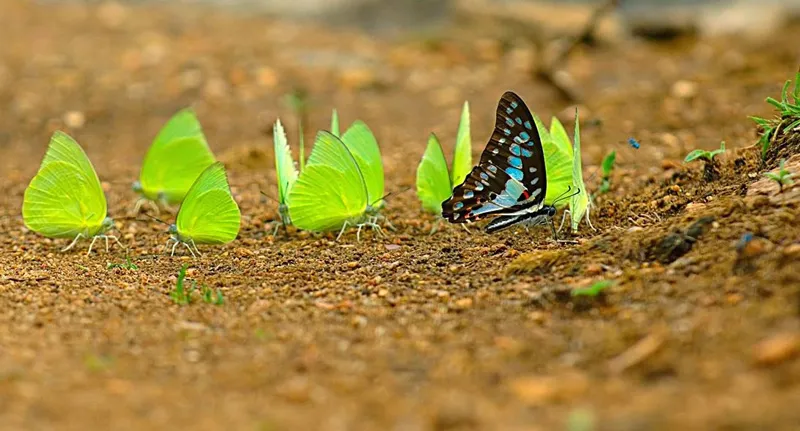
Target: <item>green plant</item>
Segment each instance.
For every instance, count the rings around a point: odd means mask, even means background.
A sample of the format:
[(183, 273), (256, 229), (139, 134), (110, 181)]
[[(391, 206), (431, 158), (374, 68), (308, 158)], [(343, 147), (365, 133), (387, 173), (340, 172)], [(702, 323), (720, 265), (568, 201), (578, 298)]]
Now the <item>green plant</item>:
[(183, 264), (179, 272), (175, 288), (168, 294), (175, 304), (180, 305), (187, 305), (191, 303), (191, 296), (194, 286), (186, 289), (185, 282), (186, 273), (188, 266), (187, 264)]
[(688, 154), (684, 160), (686, 163), (700, 159), (709, 162), (713, 162), (715, 157), (720, 154), (725, 152), (725, 142), (721, 141), (719, 149), (711, 151), (702, 150), (698, 149), (692, 151)]
[(584, 296), (585, 297), (595, 297), (599, 295), (606, 289), (612, 285), (612, 282), (607, 280), (602, 280), (592, 284), (591, 286), (583, 288), (573, 289), (571, 292), (571, 296), (574, 297)]
[[(792, 84), (792, 80), (786, 81), (781, 92), (781, 100), (779, 101), (771, 97), (766, 97), (766, 102), (772, 105), (777, 109), (778, 113), (776, 118), (769, 119), (753, 116), (750, 117), (762, 130), (758, 143), (761, 147), (762, 159), (766, 158), (766, 153), (771, 143), (776, 139), (779, 134), (788, 132), (796, 127), (800, 126), (800, 70), (795, 75), (792, 92), (790, 94), (789, 89)], [(793, 103), (789, 100), (793, 98)]]
[(719, 178), (719, 172), (717, 168), (717, 164), (715, 158), (726, 151), (724, 141), (721, 141), (719, 149), (711, 151), (697, 149), (692, 151), (685, 157), (684, 162), (687, 163), (697, 160), (702, 160), (704, 163), (704, 179), (707, 181), (713, 181)]
[(203, 284), (201, 288), (201, 296), (204, 303), (216, 305), (224, 305), (224, 297), (222, 293), (219, 289), (214, 290)]
[(602, 167), (602, 182), (598, 190), (599, 194), (604, 194), (610, 191), (611, 183), (610, 177), (615, 165), (616, 155), (616, 150), (612, 151), (603, 159), (601, 167)]
[(793, 184), (793, 174), (785, 168), (785, 159), (781, 159), (779, 166), (779, 170), (777, 173), (769, 172), (764, 173), (763, 175), (768, 178), (778, 183), (779, 189), (779, 193), (783, 193), (783, 186)]
[(117, 263), (107, 262), (107, 269), (113, 269), (120, 268), (125, 269), (130, 271), (134, 271), (139, 269), (137, 265), (131, 261), (130, 257), (126, 255), (126, 262), (122, 263)]

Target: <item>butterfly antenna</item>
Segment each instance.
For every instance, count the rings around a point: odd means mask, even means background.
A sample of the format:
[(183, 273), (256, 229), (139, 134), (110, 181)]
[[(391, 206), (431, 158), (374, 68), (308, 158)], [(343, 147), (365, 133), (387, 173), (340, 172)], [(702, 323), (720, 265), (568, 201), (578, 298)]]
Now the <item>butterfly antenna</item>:
[(269, 195), (263, 191), (260, 190), (259, 192), (264, 196), (269, 199), (279, 204), (281, 203), (276, 199)]
[(158, 222), (166, 225), (169, 226), (170, 224), (158, 218), (145, 213), (144, 215)]
[(381, 201), (392, 195), (398, 195), (403, 193), (411, 189), (411, 187), (410, 186), (398, 191), (394, 192), (390, 192), (384, 195), (370, 204), (371, 205)]
[(581, 193), (581, 189), (577, 187), (577, 189), (574, 193), (567, 195), (566, 194), (570, 192), (571, 186), (568, 186), (568, 189), (553, 202), (553, 206), (554, 206), (560, 201), (568, 199), (577, 195)]

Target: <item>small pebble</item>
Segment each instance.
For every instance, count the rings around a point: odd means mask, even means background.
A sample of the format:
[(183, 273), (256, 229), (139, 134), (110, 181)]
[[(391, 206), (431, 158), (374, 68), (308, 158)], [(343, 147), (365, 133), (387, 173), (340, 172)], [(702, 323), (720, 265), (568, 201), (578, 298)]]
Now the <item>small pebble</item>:
[(688, 99), (692, 98), (696, 96), (698, 92), (698, 84), (694, 82), (686, 80), (681, 80), (674, 83), (671, 89), (671, 94), (675, 97), (681, 99)]
[(774, 366), (796, 357), (800, 351), (800, 334), (796, 333), (781, 333), (773, 336), (759, 343), (755, 346), (753, 355), (756, 365), (763, 366)]
[(66, 127), (73, 129), (78, 129), (82, 128), (85, 124), (86, 119), (84, 113), (80, 111), (72, 110), (74, 111), (69, 111), (64, 114), (62, 119)]

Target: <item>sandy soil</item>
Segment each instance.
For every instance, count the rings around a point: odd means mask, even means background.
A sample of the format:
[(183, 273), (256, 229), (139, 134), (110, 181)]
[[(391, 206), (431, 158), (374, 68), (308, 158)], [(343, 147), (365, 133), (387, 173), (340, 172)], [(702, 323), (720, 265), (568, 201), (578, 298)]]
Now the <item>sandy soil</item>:
[[(0, 24), (0, 188), (0, 228), (0, 423), (4, 429), (69, 429), (440, 430), (658, 430), (662, 429), (797, 430), (800, 423), (800, 289), (800, 188), (779, 193), (762, 179), (752, 115), (771, 115), (764, 97), (777, 95), (784, 80), (796, 71), (798, 28), (784, 30), (758, 45), (731, 38), (652, 45), (637, 41), (578, 50), (568, 67), (586, 100), (582, 104), (584, 160), (590, 189), (599, 185), (598, 163), (611, 148), (619, 152), (611, 192), (597, 199), (592, 229), (582, 228), (575, 245), (554, 244), (547, 229), (489, 235), (448, 226), (428, 236), (434, 218), (421, 214), (413, 190), (390, 198), (386, 214), (398, 229), (385, 237), (347, 235), (341, 240), (298, 232), (269, 236), (277, 208), (258, 193), (275, 189), (269, 126), (280, 115), (296, 143), (296, 121), (283, 96), (299, 86), (311, 93), (309, 140), (335, 106), (345, 122), (363, 118), (378, 135), (384, 157), (388, 190), (399, 191), (414, 184), (415, 167), (431, 130), (451, 146), (462, 101), (471, 101), (476, 156), (489, 135), (497, 98), (506, 89), (516, 90), (541, 117), (572, 111), (551, 88), (527, 78), (532, 52), (527, 45), (483, 39), (415, 38), (390, 42), (362, 35), (217, 12), (106, 6), (38, 6), (12, 0), (3, 2)], [(189, 103), (197, 109), (215, 153), (228, 165), (233, 191), (244, 213), (240, 239), (225, 247), (202, 247), (202, 259), (160, 254), (167, 237), (164, 226), (129, 216), (136, 196), (129, 190), (149, 141), (172, 113)], [(136, 270), (108, 266), (125, 262), (125, 251), (59, 253), (64, 242), (44, 239), (24, 229), (20, 215), (22, 195), (54, 129), (65, 129), (83, 144), (106, 187), (110, 208)], [(188, 279), (221, 290), (225, 304), (175, 305), (169, 296), (181, 264), (189, 264)], [(715, 149), (723, 139), (729, 145), (716, 182), (703, 181), (703, 166), (680, 163), (691, 148)], [(571, 301), (569, 289), (612, 279), (607, 295), (594, 301)], [(737, 251), (736, 243), (748, 231), (756, 238)], [(624, 142), (633, 135), (643, 146), (636, 152)]]

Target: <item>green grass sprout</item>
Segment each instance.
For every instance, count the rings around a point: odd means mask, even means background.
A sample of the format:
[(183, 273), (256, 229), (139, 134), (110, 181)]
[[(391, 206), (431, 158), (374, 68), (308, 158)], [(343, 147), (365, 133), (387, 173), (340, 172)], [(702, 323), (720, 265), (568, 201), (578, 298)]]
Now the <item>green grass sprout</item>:
[(721, 141), (719, 149), (711, 151), (697, 149), (692, 151), (685, 157), (684, 162), (687, 163), (697, 160), (702, 160), (704, 163), (704, 179), (710, 182), (719, 179), (720, 176), (717, 167), (716, 157), (726, 151), (725, 142)]
[(709, 162), (713, 162), (714, 158), (718, 155), (725, 152), (725, 143), (726, 142), (722, 141), (719, 149), (711, 151), (702, 150), (698, 149), (694, 150), (688, 154), (684, 160), (686, 163), (700, 159)]
[(616, 155), (616, 150), (612, 151), (603, 159), (601, 167), (602, 167), (602, 182), (598, 190), (599, 194), (604, 194), (610, 191), (611, 185), (611, 181), (610, 177), (615, 165)]
[(596, 297), (613, 284), (611, 281), (606, 280), (602, 280), (592, 284), (591, 286), (583, 288), (574, 289), (570, 292), (572, 297)]
[(127, 270), (132, 271), (138, 270), (139, 268), (136, 264), (132, 262), (129, 256), (126, 256), (126, 262), (122, 263), (117, 263), (107, 262), (107, 269), (114, 269), (119, 268)]
[(203, 302), (208, 304), (219, 305), (224, 305), (224, 297), (220, 289), (213, 290), (204, 284), (201, 287), (201, 294)]
[[(800, 70), (795, 75), (794, 81), (788, 79), (785, 83), (781, 92), (781, 100), (779, 101), (771, 97), (766, 97), (766, 102), (774, 106), (777, 111), (777, 117), (769, 119), (753, 116), (749, 117), (763, 130), (758, 142), (761, 148), (762, 160), (766, 158), (767, 151), (772, 143), (777, 139), (779, 135), (787, 133), (800, 125)], [(793, 88), (791, 92), (788, 90), (793, 83)]]
[(779, 193), (782, 193), (784, 185), (789, 185), (793, 184), (793, 176), (795, 175), (785, 168), (785, 159), (781, 159), (779, 166), (779, 170), (777, 173), (771, 172), (767, 172), (762, 174), (767, 178), (771, 179), (777, 183), (779, 187)]
[(180, 269), (175, 288), (168, 294), (175, 304), (180, 305), (189, 305), (191, 302), (191, 294), (195, 287), (185, 288), (185, 279), (188, 266), (187, 264), (183, 264)]

